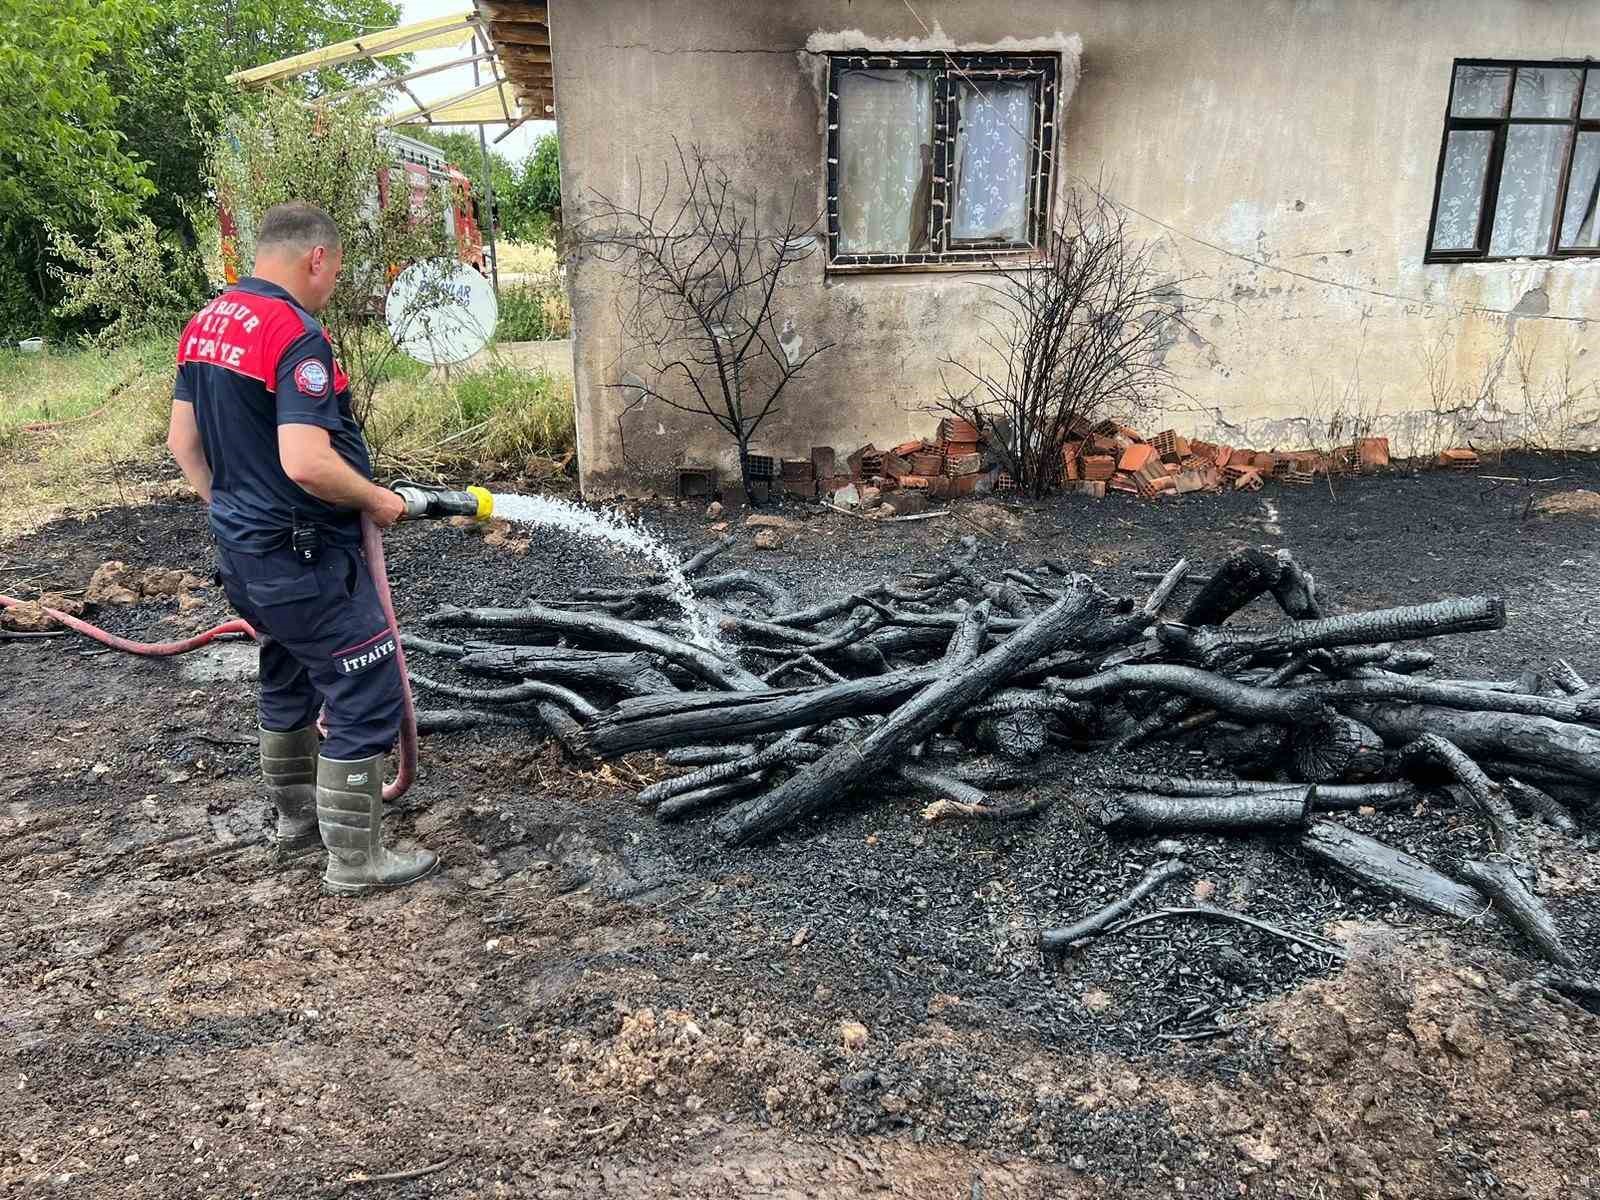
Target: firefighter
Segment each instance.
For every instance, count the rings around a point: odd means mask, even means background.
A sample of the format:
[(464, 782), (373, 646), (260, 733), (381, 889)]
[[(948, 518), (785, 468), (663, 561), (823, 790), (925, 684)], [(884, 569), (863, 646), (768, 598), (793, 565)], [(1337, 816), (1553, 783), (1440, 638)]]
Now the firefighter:
[[(259, 639), (259, 722), (262, 771), (277, 814), (276, 845), (286, 855), (327, 847), (324, 890), (346, 896), (405, 885), (431, 874), (438, 858), (426, 849), (396, 851), (381, 843), (383, 767), (402, 720), (402, 685), (392, 636), (360, 545), (361, 516), (387, 528), (405, 512), (403, 499), (372, 481), (369, 451), (351, 410), (347, 378), (333, 356), (331, 342), (316, 316), (334, 292), (342, 261), (342, 237), (328, 213), (308, 203), (284, 203), (267, 209), (257, 231), (254, 273), (223, 292), (188, 322), (179, 343), (168, 447), (190, 483), (207, 503), (221, 581), (232, 607), (256, 628)], [(316, 717), (325, 714), (326, 740), (319, 743)]]

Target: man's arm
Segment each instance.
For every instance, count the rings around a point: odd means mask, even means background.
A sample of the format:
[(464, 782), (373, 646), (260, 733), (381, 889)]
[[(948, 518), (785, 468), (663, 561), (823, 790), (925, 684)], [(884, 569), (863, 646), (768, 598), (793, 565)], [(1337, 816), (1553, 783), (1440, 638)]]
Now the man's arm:
[(186, 479), (203, 501), (209, 505), (211, 499), (212, 473), (205, 455), (203, 444), (195, 418), (193, 404), (185, 400), (175, 398), (172, 403), (167, 446)]
[(278, 425), (278, 441), (281, 466), (289, 479), (310, 494), (330, 504), (366, 512), (379, 527), (389, 527), (405, 513), (404, 501), (392, 490), (377, 485), (357, 471), (333, 448), (328, 430), (317, 425), (287, 423)]

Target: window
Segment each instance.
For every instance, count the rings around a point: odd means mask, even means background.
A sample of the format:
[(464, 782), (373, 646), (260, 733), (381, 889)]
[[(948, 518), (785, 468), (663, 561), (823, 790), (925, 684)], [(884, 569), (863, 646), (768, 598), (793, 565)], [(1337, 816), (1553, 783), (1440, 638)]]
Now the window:
[(831, 59), (828, 102), (827, 219), (831, 269), (845, 270), (969, 268), (989, 262), (997, 254), (1026, 254), (1043, 244), (1047, 231), (1053, 156), (1058, 59), (1053, 55), (836, 55)]
[(1600, 220), (1596, 220), (1600, 190), (1600, 66), (1585, 62), (1518, 62), (1456, 60), (1440, 156), (1426, 261), (1435, 262), (1600, 254)]

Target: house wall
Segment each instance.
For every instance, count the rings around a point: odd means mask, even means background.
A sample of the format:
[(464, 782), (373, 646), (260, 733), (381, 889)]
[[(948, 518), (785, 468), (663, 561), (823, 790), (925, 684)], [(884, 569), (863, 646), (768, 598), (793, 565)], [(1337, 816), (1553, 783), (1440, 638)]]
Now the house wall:
[[(1080, 73), (1063, 118), (1057, 183), (1095, 178), (1136, 213), (1136, 232), (1158, 240), (1161, 266), (1211, 303), (1168, 354), (1186, 396), (1137, 419), (1147, 431), (1167, 426), (1256, 448), (1326, 445), (1329, 425), (1359, 417), (1407, 453), (1515, 436), (1579, 446), (1600, 443), (1600, 356), (1592, 325), (1553, 316), (1600, 318), (1600, 260), (1427, 266), (1422, 262), (1453, 57), (1600, 57), (1600, 5), (1590, 0), (1106, 0), (1096, 3), (900, 0), (578, 0), (551, 5), (566, 223), (576, 229), (598, 195), (622, 196), (660, 183), (674, 138), (701, 146), (742, 188), (787, 201), (792, 189), (821, 206), (824, 150), (820, 57), (805, 48), (1029, 45), (1081, 43)], [(792, 396), (757, 438), (763, 452), (802, 457), (812, 445), (890, 444), (930, 431), (945, 359), (981, 356), (982, 274), (827, 276), (821, 246), (777, 303), (803, 337), (837, 342), (794, 383)], [(717, 430), (649, 402), (624, 416), (619, 384), (632, 361), (619, 331), (615, 269), (580, 251), (571, 266), (580, 462), (586, 494), (670, 489), (675, 464), (733, 461)], [(1530, 364), (1537, 398), (1528, 417), (1518, 360)]]

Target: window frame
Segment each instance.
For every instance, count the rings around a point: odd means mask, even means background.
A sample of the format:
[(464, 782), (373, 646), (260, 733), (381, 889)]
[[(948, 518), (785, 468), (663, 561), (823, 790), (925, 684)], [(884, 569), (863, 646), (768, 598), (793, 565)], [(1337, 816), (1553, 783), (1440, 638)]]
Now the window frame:
[[(844, 52), (829, 54), (825, 177), (826, 189), (825, 217), (829, 273), (972, 271), (1037, 256), (1047, 240), (1053, 199), (1060, 56), (1046, 53), (956, 53), (900, 54)], [(839, 149), (840, 120), (839, 101), (840, 76), (849, 70), (923, 70), (933, 74), (933, 174), (930, 191), (930, 243), (928, 251), (867, 253), (840, 252)], [(1024, 241), (955, 241), (952, 236), (955, 162), (961, 79), (977, 82), (1030, 80), (1037, 88), (1028, 170), (1028, 238)]]
[[(1560, 242), (1573, 161), (1581, 133), (1600, 133), (1600, 117), (1583, 118), (1581, 114), (1591, 71), (1600, 68), (1600, 59), (1586, 57), (1582, 59), (1525, 59), (1455, 58), (1452, 63), (1424, 254), (1423, 263), (1508, 262), (1531, 259), (1564, 260), (1600, 257), (1600, 247), (1561, 248)], [(1511, 255), (1492, 255), (1490, 251), (1508, 132), (1514, 124), (1568, 127), (1570, 135), (1558, 176), (1550, 241), (1542, 252)], [(1434, 244), (1444, 170), (1451, 133), (1461, 131), (1487, 131), (1492, 134), (1480, 199), (1481, 203), (1474, 246), (1469, 249), (1435, 250)], [(1578, 70), (1579, 81), (1570, 117), (1512, 117), (1520, 69), (1551, 69)], [(1462, 67), (1510, 67), (1504, 114), (1497, 117), (1458, 117), (1453, 114), (1455, 87)]]

